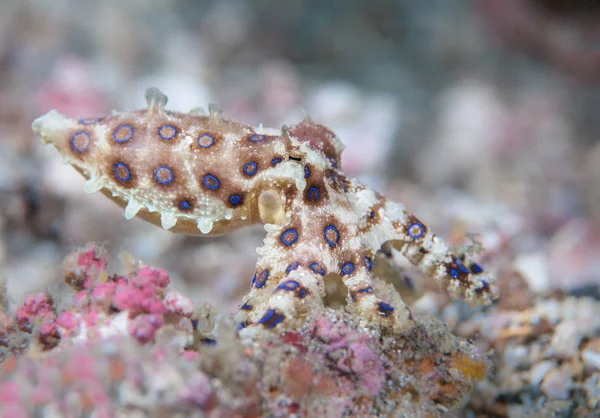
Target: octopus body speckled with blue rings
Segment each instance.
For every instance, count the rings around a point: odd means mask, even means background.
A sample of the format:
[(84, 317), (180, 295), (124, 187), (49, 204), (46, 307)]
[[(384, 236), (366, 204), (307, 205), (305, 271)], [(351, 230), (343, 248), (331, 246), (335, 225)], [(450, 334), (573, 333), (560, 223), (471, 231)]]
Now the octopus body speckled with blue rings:
[(267, 234), (263, 246), (257, 249), (259, 257), (249, 293), (244, 299), (238, 315), (242, 327), (253, 329), (283, 330), (294, 326), (322, 303), (325, 295), (324, 276), (338, 274), (348, 290), (347, 309), (372, 324), (400, 331), (412, 324), (410, 312), (392, 285), (373, 274), (374, 257), (383, 244), (390, 241), (414, 264), (446, 286), (453, 297), (462, 297), (474, 304), (488, 304), (497, 297), (497, 291), (487, 273), (465, 255), (455, 256), (439, 237), (400, 204), (392, 202), (368, 187), (343, 175), (340, 157), (343, 145), (330, 130), (309, 120), (276, 130), (250, 126), (225, 119), (216, 107), (211, 106), (207, 115), (200, 111), (181, 113), (165, 110), (167, 97), (155, 88), (146, 93), (148, 108), (90, 120), (70, 119), (52, 111), (34, 121), (33, 130), (44, 143), (52, 143), (65, 159), (87, 178), (84, 189), (88, 193), (101, 191), (125, 209), (125, 218), (137, 216), (176, 233), (211, 235), (223, 234), (247, 225), (263, 223)]

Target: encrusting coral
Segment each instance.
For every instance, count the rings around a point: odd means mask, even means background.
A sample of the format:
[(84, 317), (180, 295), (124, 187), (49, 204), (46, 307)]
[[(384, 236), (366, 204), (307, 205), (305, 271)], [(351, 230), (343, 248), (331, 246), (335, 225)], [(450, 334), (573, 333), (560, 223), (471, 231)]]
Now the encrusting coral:
[(246, 225), (263, 223), (267, 232), (263, 246), (258, 249), (259, 258), (249, 294), (245, 298), (238, 317), (242, 327), (248, 327), (247, 333), (256, 333), (257, 329), (295, 329), (305, 315), (323, 306), (324, 277), (329, 274), (339, 275), (347, 290), (347, 309), (370, 323), (396, 332), (410, 328), (414, 324), (410, 312), (395, 289), (372, 272), (375, 255), (383, 244), (390, 242), (414, 264), (446, 286), (452, 296), (461, 297), (474, 304), (488, 304), (497, 297), (497, 291), (487, 273), (464, 254), (453, 255), (444, 242), (400, 204), (392, 202), (373, 190), (345, 176), (341, 168), (342, 144), (330, 130), (309, 120), (279, 130), (253, 127), (224, 119), (219, 109), (212, 105), (207, 116), (197, 109), (186, 114), (164, 110), (168, 98), (156, 89), (148, 89), (146, 96), (148, 108), (95, 119), (69, 119), (53, 111), (33, 122), (33, 129), (43, 142), (53, 144), (65, 159), (87, 178), (85, 192), (101, 191), (125, 209), (125, 218), (137, 216), (174, 232), (189, 234), (222, 234)]
[(232, 324), (220, 323), (218, 343), (212, 339), (213, 317), (209, 308), (197, 306), (180, 293), (168, 289), (169, 277), (164, 270), (153, 268), (124, 255), (125, 274), (111, 274), (106, 271), (107, 259), (103, 249), (89, 244), (67, 256), (64, 263), (64, 280), (74, 292), (70, 301), (66, 297), (60, 310), (48, 295), (41, 293), (27, 298), (3, 324), (0, 335), (0, 417), (41, 416), (60, 416), (249, 417), (438, 416), (461, 403), (474, 384), (488, 374), (490, 366), (485, 354), (472, 345), (453, 336), (447, 328), (436, 320), (416, 318), (414, 327), (405, 333), (384, 335), (355, 316), (339, 310), (321, 310), (294, 331), (265, 333), (257, 340), (237, 338)]

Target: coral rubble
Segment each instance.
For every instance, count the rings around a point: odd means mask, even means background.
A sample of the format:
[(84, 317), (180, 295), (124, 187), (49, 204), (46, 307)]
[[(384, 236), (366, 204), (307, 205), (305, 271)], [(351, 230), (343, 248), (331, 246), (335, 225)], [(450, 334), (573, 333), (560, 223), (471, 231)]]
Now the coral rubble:
[(519, 275), (505, 276), (505, 283), (501, 289), (507, 303), (496, 304), (485, 316), (476, 315), (460, 323), (456, 329), (456, 334), (469, 338), (477, 337), (477, 344), (483, 350), (494, 353), (491, 357), (496, 371), (487, 376), (485, 380), (477, 385), (468, 407), (479, 416), (500, 416), (505, 417), (542, 416), (594, 416), (600, 406), (600, 304), (590, 291), (587, 295), (570, 295), (561, 291), (536, 295)]

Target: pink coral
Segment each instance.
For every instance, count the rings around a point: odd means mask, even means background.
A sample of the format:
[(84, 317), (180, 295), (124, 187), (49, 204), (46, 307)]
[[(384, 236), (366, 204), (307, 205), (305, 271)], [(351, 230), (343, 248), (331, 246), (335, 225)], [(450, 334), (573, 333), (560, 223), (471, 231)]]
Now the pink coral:
[[(73, 298), (74, 305), (57, 315), (53, 307), (52, 299), (43, 293), (28, 296), (21, 306), (17, 308), (13, 322), (22, 330), (30, 332), (35, 328), (37, 332), (37, 340), (45, 350), (54, 347), (60, 339), (94, 339), (109, 335), (128, 333), (142, 343), (148, 343), (154, 340), (156, 333), (165, 323), (164, 314), (172, 315), (168, 321), (183, 331), (192, 329), (191, 318), (193, 311), (193, 303), (185, 296), (173, 291), (165, 291), (170, 281), (166, 271), (141, 264), (128, 277), (107, 274), (105, 270), (107, 263), (106, 253), (103, 249), (93, 246), (86, 246), (67, 256), (64, 263), (65, 281), (77, 291)], [(126, 315), (115, 315), (122, 312)]]
[(336, 363), (339, 370), (345, 373), (352, 373), (358, 378), (357, 387), (365, 389), (371, 396), (375, 396), (380, 390), (385, 380), (385, 373), (382, 367), (382, 363), (369, 346), (372, 342), (368, 334), (360, 334), (353, 331), (345, 324), (341, 322), (333, 323), (325, 317), (318, 317), (313, 324), (313, 330), (314, 336), (324, 341), (328, 355), (337, 359)]
[(31, 323), (43, 321), (52, 321), (55, 316), (52, 301), (49, 296), (43, 293), (40, 293), (32, 295), (28, 295), (22, 305), (16, 310), (15, 317), (18, 327), (22, 329), (31, 326)]

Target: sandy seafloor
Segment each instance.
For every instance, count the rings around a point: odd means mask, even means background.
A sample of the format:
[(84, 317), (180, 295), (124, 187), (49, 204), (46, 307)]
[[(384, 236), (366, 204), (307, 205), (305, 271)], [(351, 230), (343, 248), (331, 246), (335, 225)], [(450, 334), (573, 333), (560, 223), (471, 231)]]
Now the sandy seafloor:
[(598, 120), (600, 65), (590, 46), (598, 43), (599, 8), (578, 2), (475, 0), (418, 2), (302, 1), (279, 2), (262, 1), (87, 1), (5, 0), (0, 3), (0, 277), (5, 280), (12, 308), (32, 291), (66, 292), (60, 263), (71, 250), (90, 241), (102, 244), (115, 260), (122, 249), (170, 274), (171, 287), (198, 302), (210, 302), (220, 316), (235, 313), (248, 287), (264, 231), (259, 225), (219, 238), (180, 237), (136, 219), (125, 221), (121, 210), (100, 194), (83, 194), (83, 179), (50, 147), (41, 147), (30, 130), (32, 119), (54, 108), (70, 117), (94, 117), (118, 109), (144, 108), (144, 89), (156, 85), (169, 96), (169, 108), (183, 111), (217, 102), (227, 117), (248, 123), (275, 126), (300, 121), (306, 115), (332, 129), (346, 145), (342, 160), (345, 171), (407, 207), (452, 244), (465, 244), (465, 233), (476, 233), (485, 247), (480, 262), (497, 271), (502, 300), (490, 309), (474, 311), (461, 302), (454, 302), (394, 254), (400, 282), (408, 276), (418, 289), (405, 298), (417, 315), (436, 314), (456, 335), (468, 338), (489, 354), (494, 367), (456, 414), (464, 417), (598, 416), (600, 394), (600, 125)]

